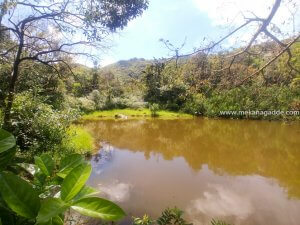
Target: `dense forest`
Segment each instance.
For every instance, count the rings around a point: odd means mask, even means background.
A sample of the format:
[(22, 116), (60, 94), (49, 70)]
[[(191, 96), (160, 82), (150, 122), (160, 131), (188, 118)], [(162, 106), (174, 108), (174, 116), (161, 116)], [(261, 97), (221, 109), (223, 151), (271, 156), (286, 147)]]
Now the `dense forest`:
[[(197, 51), (189, 55), (181, 55), (175, 50), (175, 56), (167, 59), (148, 59), (136, 58), (101, 67), (101, 62), (91, 57), (95, 64), (92, 68), (78, 63), (78, 55), (88, 56), (86, 52), (72, 52), (70, 48), (76, 45), (95, 43), (101, 41), (103, 36), (125, 27), (129, 21), (142, 14), (147, 7), (148, 2), (144, 0), (118, 1), (109, 4), (104, 1), (94, 1), (97, 11), (90, 11), (87, 1), (63, 1), (56, 3), (52, 1), (41, 1), (47, 5), (39, 5), (37, 1), (8, 1), (1, 2), (0, 39), (0, 126), (11, 133), (1, 130), (0, 137), (0, 163), (2, 172), (0, 174), (0, 209), (2, 224), (49, 224), (64, 224), (62, 214), (72, 205), (78, 208), (91, 207), (89, 214), (82, 210), (76, 210), (84, 215), (110, 220), (120, 219), (125, 213), (117, 206), (104, 200), (100, 203), (96, 198), (89, 196), (93, 191), (84, 185), (88, 178), (91, 169), (77, 153), (86, 153), (84, 148), (93, 149), (90, 138), (86, 133), (73, 125), (82, 115), (96, 111), (127, 108), (139, 110), (148, 108), (152, 111), (164, 110), (200, 116), (218, 118), (283, 120), (300, 120), (300, 49), (299, 36), (294, 35), (281, 40), (275, 38), (246, 46), (237, 46), (233, 48), (216, 52), (204, 51)], [(83, 42), (60, 42), (51, 37), (46, 24), (53, 26), (53, 30), (71, 36), (77, 31), (87, 39)], [(10, 185), (24, 187), (29, 194), (24, 201), (32, 201), (35, 206), (19, 206), (23, 194), (12, 200), (3, 195), (10, 195), (14, 190), (8, 189)], [(296, 112), (292, 115), (280, 114), (252, 114), (246, 115), (227, 113), (234, 111), (251, 111), (268, 112), (273, 111)], [(109, 205), (116, 216), (105, 216), (105, 211), (101, 215), (96, 213), (102, 203)], [(16, 18), (11, 15), (24, 8), (29, 11), (20, 21), (12, 22)], [(23, 167), (34, 163), (41, 169), (33, 176)], [(54, 198), (51, 192), (55, 192), (53, 185), (62, 185), (62, 198)], [(74, 140), (74, 133), (80, 133), (88, 146), (81, 146), (80, 140)], [(71, 188), (77, 185), (71, 176), (84, 177), (75, 191)], [(53, 214), (47, 214), (47, 207), (60, 208)], [(84, 200), (89, 197), (98, 207), (91, 206)], [(40, 199), (47, 199), (50, 195), (51, 199), (42, 204), (40, 212)], [(62, 180), (67, 176), (65, 169), (73, 172), (68, 179)], [(117, 14), (118, 7), (122, 7), (122, 15)], [(141, 219), (136, 218), (136, 224), (143, 224)], [(73, 154), (71, 158), (74, 162), (68, 161), (68, 154)], [(72, 24), (71, 20), (76, 18), (77, 22)], [(33, 186), (38, 194), (32, 192)], [(167, 48), (170, 42), (165, 42)]]

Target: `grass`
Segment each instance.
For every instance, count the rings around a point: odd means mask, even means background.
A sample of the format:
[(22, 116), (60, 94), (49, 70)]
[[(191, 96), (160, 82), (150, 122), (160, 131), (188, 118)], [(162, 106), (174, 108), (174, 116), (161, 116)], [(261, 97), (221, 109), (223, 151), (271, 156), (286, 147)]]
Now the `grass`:
[[(115, 116), (119, 114), (124, 115), (128, 117), (128, 119), (136, 119), (145, 118), (149, 119), (152, 118), (151, 115), (151, 111), (148, 109), (115, 109), (113, 110), (97, 111), (89, 114), (83, 115), (80, 120), (91, 120), (91, 121), (107, 119), (115, 119)], [(169, 111), (161, 110), (157, 112), (158, 116), (155, 118), (164, 119), (175, 119), (180, 118), (184, 119), (193, 118), (193, 116), (189, 114), (173, 112)]]
[(94, 139), (91, 134), (82, 127), (77, 125), (72, 125), (68, 128), (67, 133), (67, 137), (65, 141), (64, 142), (65, 147), (71, 150), (76, 153), (83, 154), (90, 154), (93, 152), (94, 148)]

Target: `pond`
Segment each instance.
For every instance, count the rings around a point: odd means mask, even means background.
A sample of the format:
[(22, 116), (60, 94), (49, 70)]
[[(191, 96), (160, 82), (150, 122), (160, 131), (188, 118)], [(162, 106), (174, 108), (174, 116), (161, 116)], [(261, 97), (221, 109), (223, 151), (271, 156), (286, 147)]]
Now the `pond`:
[[(141, 216), (146, 213), (156, 218), (165, 208), (176, 206), (185, 211), (185, 218), (196, 225), (208, 224), (212, 218), (221, 219), (236, 225), (300, 225), (300, 123), (236, 120), (214, 120), (197, 118), (195, 119), (169, 120), (107, 120), (85, 123), (85, 127), (92, 132), (97, 141), (101, 145), (99, 153), (92, 158), (93, 173), (89, 182), (93, 186), (99, 189), (104, 197), (108, 198), (122, 206), (129, 216)], [(128, 219), (121, 223), (128, 224)]]

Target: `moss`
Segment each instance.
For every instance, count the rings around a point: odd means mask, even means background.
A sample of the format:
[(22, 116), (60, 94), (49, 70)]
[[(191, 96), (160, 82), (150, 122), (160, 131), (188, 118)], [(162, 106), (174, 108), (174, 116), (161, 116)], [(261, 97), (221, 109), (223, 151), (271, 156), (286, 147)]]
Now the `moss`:
[(72, 125), (68, 128), (67, 132), (67, 136), (63, 143), (64, 147), (76, 153), (83, 154), (91, 154), (93, 151), (95, 146), (94, 141), (94, 139), (92, 135), (82, 127), (78, 125)]
[[(127, 116), (129, 120), (130, 119), (136, 119), (145, 118), (149, 119), (152, 118), (150, 109), (115, 109), (113, 110), (97, 111), (89, 114), (83, 115), (80, 120), (88, 120), (93, 121), (97, 120), (110, 119), (115, 119), (115, 116), (119, 114), (122, 115)], [(193, 116), (189, 114), (174, 112), (162, 110), (161, 110), (157, 112), (157, 116), (156, 118), (163, 119), (167, 119), (186, 118), (193, 118)]]

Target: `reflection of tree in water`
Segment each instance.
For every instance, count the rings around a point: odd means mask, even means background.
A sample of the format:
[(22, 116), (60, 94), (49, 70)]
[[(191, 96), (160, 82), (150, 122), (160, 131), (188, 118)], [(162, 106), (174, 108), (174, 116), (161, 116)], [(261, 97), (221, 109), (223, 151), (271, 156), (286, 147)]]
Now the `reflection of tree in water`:
[(251, 175), (255, 174), (278, 179), (282, 185), (289, 187), (289, 195), (300, 197), (300, 153), (299, 124), (287, 124), (275, 122), (259, 121), (208, 120), (204, 119), (196, 119), (194, 120), (172, 120), (118, 121), (111, 120), (88, 123), (86, 125), (95, 135), (100, 140), (105, 140), (110, 142), (114, 146), (120, 148), (124, 148), (134, 151), (144, 152), (146, 158), (150, 158), (150, 154), (161, 154), (165, 160), (170, 160), (176, 157), (184, 157), (189, 166), (195, 170), (201, 169), (202, 165), (206, 164), (217, 173), (228, 173), (232, 175)]
[(93, 155), (92, 159), (95, 163), (99, 164), (103, 164), (112, 160), (113, 156), (113, 152), (114, 148), (110, 144), (106, 142), (102, 142), (101, 144), (100, 142), (100, 151), (96, 154)]

